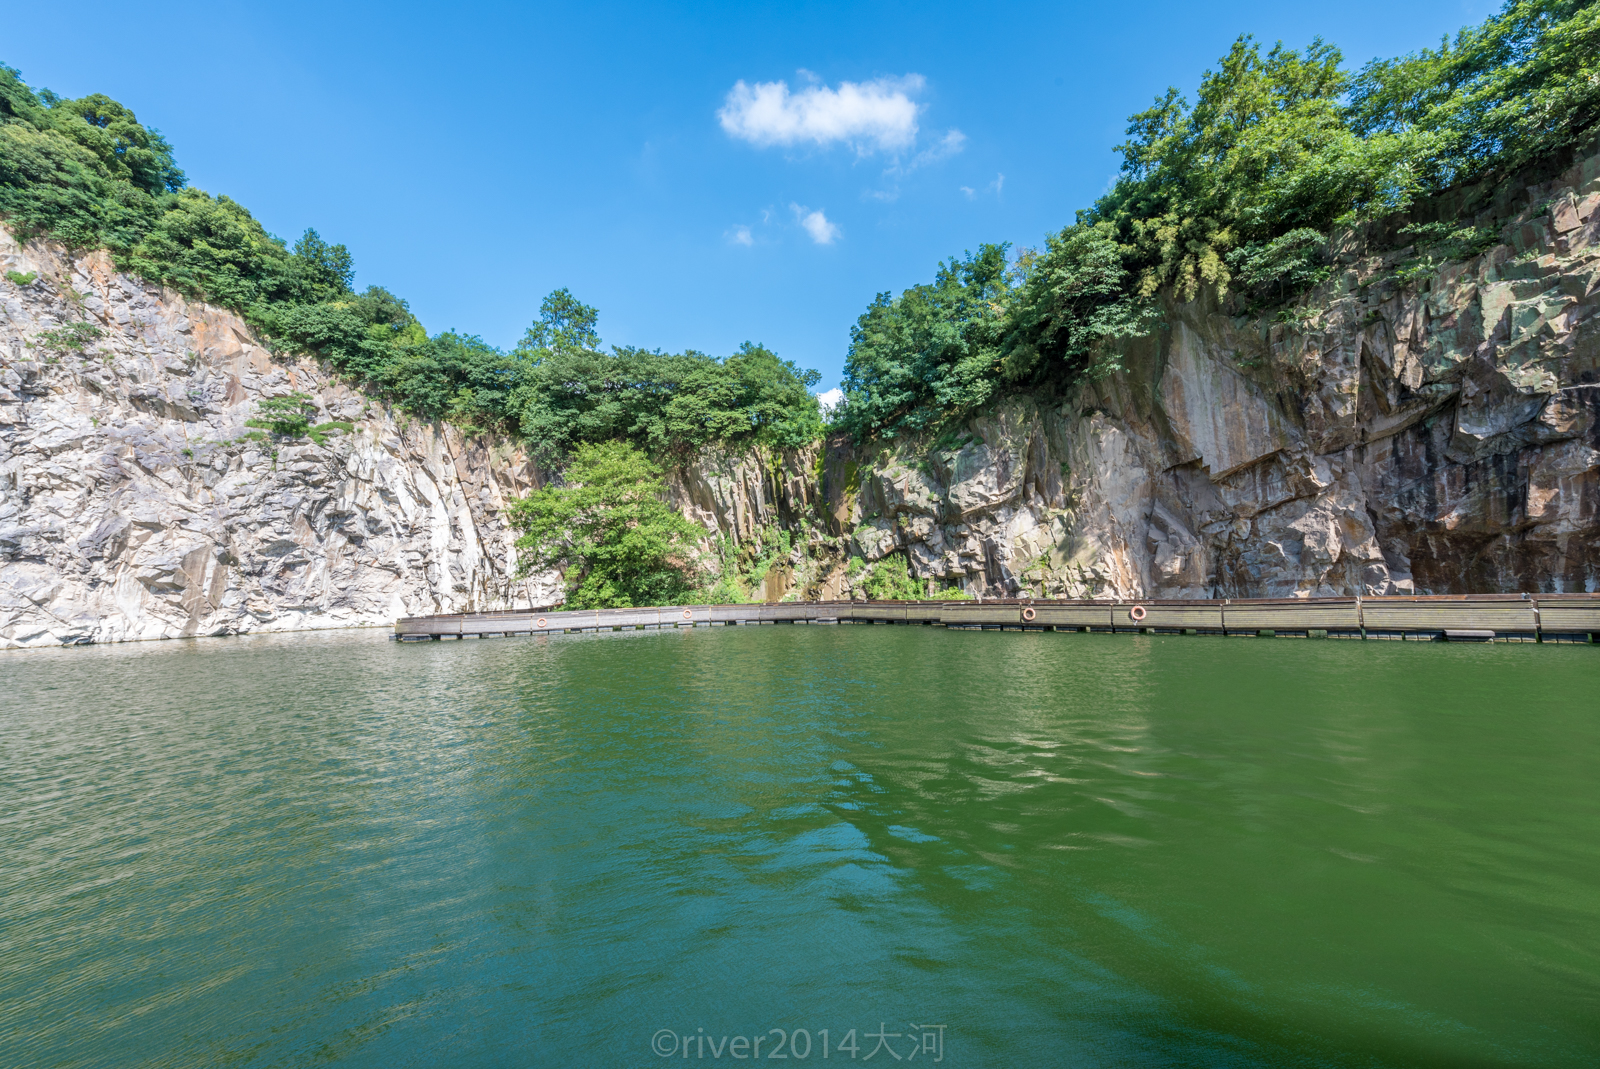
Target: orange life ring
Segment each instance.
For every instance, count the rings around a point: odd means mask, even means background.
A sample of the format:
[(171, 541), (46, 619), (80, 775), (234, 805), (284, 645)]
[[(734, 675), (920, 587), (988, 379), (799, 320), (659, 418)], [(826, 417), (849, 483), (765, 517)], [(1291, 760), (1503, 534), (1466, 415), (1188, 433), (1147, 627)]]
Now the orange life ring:
[(1036, 612), (1034, 608), (1030, 606), (1023, 609), (1021, 614), (1024, 621), (1030, 621), (1034, 620), (1036, 616)]
[(547, 626), (547, 622), (545, 618), (539, 618), (536, 622), (536, 626), (542, 629)]
[(1130, 617), (1133, 621), (1141, 621), (1146, 618), (1147, 612), (1141, 605), (1134, 605), (1129, 613)]
[(685, 619), (692, 619), (692, 610), (684, 609), (682, 614)]

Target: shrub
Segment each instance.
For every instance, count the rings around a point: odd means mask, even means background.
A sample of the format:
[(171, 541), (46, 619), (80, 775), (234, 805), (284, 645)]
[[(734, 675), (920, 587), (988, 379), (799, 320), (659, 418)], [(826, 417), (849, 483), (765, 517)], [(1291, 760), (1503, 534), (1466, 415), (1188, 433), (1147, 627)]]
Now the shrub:
[(315, 414), (316, 408), (309, 396), (301, 393), (294, 393), (289, 395), (263, 399), (257, 403), (258, 416), (246, 421), (246, 426), (268, 431), (279, 436), (294, 438), (306, 436), (310, 429), (309, 418)]
[(864, 580), (857, 587), (865, 594), (868, 600), (878, 601), (893, 600), (921, 600), (927, 597), (926, 584), (910, 575), (904, 554), (896, 552), (888, 555), (876, 562)]
[(103, 332), (96, 326), (88, 322), (73, 322), (58, 328), (42, 331), (33, 338), (33, 346), (52, 352), (63, 353), (70, 351), (82, 352), (87, 345), (102, 336)]
[(703, 532), (666, 503), (663, 474), (640, 450), (625, 442), (578, 444), (561, 486), (546, 486), (510, 504), (510, 521), (524, 533), (517, 543), (520, 573), (565, 567), (566, 604), (574, 609), (670, 604), (680, 601), (695, 588), (691, 580), (698, 559), (694, 544)]
[(324, 446), (329, 435), (334, 433), (347, 434), (353, 431), (354, 425), (347, 421), (330, 421), (317, 425), (308, 427), (305, 433), (318, 446)]

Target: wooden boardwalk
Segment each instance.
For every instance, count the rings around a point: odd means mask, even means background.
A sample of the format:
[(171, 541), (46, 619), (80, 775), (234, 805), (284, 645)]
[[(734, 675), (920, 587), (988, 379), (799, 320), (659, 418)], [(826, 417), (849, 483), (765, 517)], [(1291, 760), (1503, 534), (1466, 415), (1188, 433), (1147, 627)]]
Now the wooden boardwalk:
[(397, 639), (414, 640), (708, 626), (783, 624), (916, 624), (971, 629), (1449, 641), (1600, 642), (1600, 594), (1542, 594), (1538, 595), (1460, 595), (1286, 599), (1103, 601), (1006, 600), (1002, 601), (829, 602), (686, 606), (539, 612), (515, 611), (402, 618), (393, 627)]

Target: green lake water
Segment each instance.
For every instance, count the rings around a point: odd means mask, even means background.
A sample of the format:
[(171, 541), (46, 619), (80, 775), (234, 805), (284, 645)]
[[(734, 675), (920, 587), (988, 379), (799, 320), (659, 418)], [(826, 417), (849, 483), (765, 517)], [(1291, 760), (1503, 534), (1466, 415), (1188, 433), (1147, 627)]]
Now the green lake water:
[(0, 654), (0, 1056), (4, 1066), (635, 1066), (816, 1060), (968, 1066), (1592, 1066), (1600, 1062), (1600, 654), (1595, 648), (962, 632), (923, 627), (774, 626), (397, 645), (371, 630)]

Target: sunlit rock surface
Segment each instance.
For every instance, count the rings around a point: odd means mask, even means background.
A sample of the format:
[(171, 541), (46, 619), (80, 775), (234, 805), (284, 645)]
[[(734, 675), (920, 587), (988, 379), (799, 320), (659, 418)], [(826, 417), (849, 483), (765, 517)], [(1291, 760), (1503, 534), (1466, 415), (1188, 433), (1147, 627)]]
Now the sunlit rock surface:
[[(1212, 298), (1165, 308), (1165, 329), (1123, 347), (1124, 372), (1062, 398), (1014, 397), (941, 439), (856, 445), (837, 439), (798, 451), (709, 449), (668, 475), (670, 499), (706, 530), (705, 557), (712, 572), (759, 550), (774, 561), (750, 592), (762, 598), (858, 596), (863, 568), (906, 565), (931, 593), (957, 585), (978, 596), (1209, 597), (1600, 590), (1600, 357), (1600, 156), (1463, 223), (1496, 224), (1503, 242), (1474, 259), (1402, 281), (1412, 249), (1369, 254), (1362, 233), (1341, 237), (1335, 275), (1280, 316), (1231, 318)], [(73, 259), (43, 242), (22, 247), (0, 230), (0, 270), (39, 274), (31, 285), (0, 281), (0, 646), (388, 623), (400, 615), (550, 605), (560, 598), (555, 575), (519, 582), (504, 506), (542, 478), (514, 444), (405, 419), (304, 360), (273, 359), (239, 318), (118, 274), (103, 252)], [(244, 439), (259, 400), (294, 392), (315, 398), (319, 421), (349, 421), (351, 432), (277, 447)], [(85, 320), (105, 332), (80, 352), (50, 350), (41, 333)]]
[[(513, 582), (514, 550), (498, 512), (507, 498), (530, 490), (535, 473), (520, 453), (442, 427), (405, 420), (333, 379), (313, 362), (274, 360), (239, 318), (118, 274), (103, 252), (70, 260), (59, 247), (19, 243), (0, 230), (0, 270), (40, 276), (26, 287), (0, 280), (0, 647), (389, 623), (401, 615), (549, 603), (549, 585)], [(317, 422), (347, 421), (352, 431), (280, 446), (244, 439), (258, 400), (294, 392), (309, 394), (318, 406)], [(49, 350), (39, 334), (85, 320), (103, 330), (82, 352)]]
[[(833, 442), (820, 478), (826, 530), (811, 532), (815, 574), (840, 578), (850, 555), (868, 564), (899, 551), (930, 590), (956, 584), (981, 596), (1233, 597), (1600, 590), (1600, 389), (1587, 387), (1600, 379), (1600, 156), (1459, 223), (1497, 226), (1503, 242), (1477, 257), (1407, 281), (1394, 276), (1417, 256), (1409, 247), (1368, 255), (1361, 233), (1343, 237), (1335, 275), (1280, 317), (1231, 318), (1211, 300), (1165, 307), (1166, 329), (1123, 347), (1125, 372), (1062, 399), (1013, 398), (940, 443), (905, 441), (861, 448)], [(736, 507), (699, 517), (729, 531)]]

